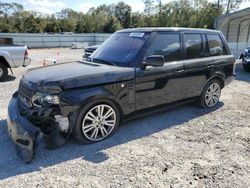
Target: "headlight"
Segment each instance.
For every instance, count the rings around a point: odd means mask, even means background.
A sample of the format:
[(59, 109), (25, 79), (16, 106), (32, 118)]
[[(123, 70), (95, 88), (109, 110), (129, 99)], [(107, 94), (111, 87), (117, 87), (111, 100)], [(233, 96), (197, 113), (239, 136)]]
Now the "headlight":
[(59, 104), (59, 97), (56, 95), (50, 95), (42, 93), (37, 92), (32, 98), (32, 103), (34, 106), (49, 105), (55, 105)]

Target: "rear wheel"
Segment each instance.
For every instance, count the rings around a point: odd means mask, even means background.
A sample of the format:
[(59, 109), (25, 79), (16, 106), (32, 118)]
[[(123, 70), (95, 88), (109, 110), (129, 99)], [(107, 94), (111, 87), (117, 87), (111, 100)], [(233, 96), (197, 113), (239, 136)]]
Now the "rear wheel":
[(205, 87), (201, 96), (200, 97), (199, 101), (200, 105), (204, 108), (211, 108), (215, 106), (216, 106), (219, 101), (221, 93), (221, 87), (220, 82), (216, 79), (212, 79), (214, 80), (209, 81), (207, 85)]
[(8, 74), (8, 70), (6, 66), (7, 65), (5, 65), (0, 62), (0, 81), (4, 81), (6, 78)]
[(76, 139), (82, 143), (91, 143), (100, 141), (110, 136), (115, 132), (118, 127), (120, 117), (118, 108), (111, 102), (107, 101), (101, 101), (99, 102), (95, 102), (85, 106), (81, 111), (78, 116), (75, 128), (74, 129), (73, 134)]

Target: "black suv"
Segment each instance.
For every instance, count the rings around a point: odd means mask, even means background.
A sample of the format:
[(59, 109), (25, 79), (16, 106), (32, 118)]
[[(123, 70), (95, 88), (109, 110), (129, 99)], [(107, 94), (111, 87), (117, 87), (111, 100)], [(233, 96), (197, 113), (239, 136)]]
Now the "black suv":
[(8, 109), (8, 127), (11, 137), (17, 146), (18, 154), (24, 158), (26, 162), (30, 162), (33, 157), (37, 140), (42, 136), (50, 147), (60, 146), (72, 135), (82, 143), (90, 143), (102, 140), (113, 134), (117, 129), (120, 121), (126, 117), (132, 117), (140, 112), (148, 113), (166, 107), (185, 102), (196, 101), (204, 108), (212, 108), (218, 103), (221, 93), (221, 89), (234, 78), (235, 57), (231, 54), (223, 34), (219, 31), (200, 29), (174, 28), (138, 28), (118, 31), (111, 36), (91, 55), (88, 61), (71, 62), (33, 69), (28, 71), (21, 79), (18, 92), (14, 94)]
[(85, 48), (84, 49), (84, 53), (83, 57), (84, 59), (87, 58), (93, 54), (93, 52), (101, 45), (92, 45), (94, 46), (89, 46)]

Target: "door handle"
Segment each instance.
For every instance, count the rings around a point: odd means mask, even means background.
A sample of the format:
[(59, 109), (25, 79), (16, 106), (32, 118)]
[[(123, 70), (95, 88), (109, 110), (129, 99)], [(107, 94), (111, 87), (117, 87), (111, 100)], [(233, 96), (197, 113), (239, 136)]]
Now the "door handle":
[(185, 72), (184, 71), (184, 69), (179, 69), (181, 70), (177, 70), (174, 72), (179, 73)]

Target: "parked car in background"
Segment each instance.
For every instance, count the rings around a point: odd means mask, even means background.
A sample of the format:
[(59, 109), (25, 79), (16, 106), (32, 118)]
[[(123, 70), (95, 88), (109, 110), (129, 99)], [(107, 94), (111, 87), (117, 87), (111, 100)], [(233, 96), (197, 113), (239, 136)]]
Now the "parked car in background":
[(37, 139), (41, 133), (46, 140), (53, 146), (61, 146), (72, 136), (82, 143), (92, 143), (100, 141), (114, 134), (119, 126), (121, 120), (128, 118), (136, 117), (189, 102), (198, 102), (202, 108), (213, 108), (218, 104), (222, 89), (233, 80), (235, 73), (235, 58), (231, 53), (223, 34), (219, 31), (200, 29), (174, 28), (138, 28), (121, 30), (111, 35), (91, 56), (90, 60), (59, 64), (32, 69), (22, 76), (18, 90), (13, 96), (8, 109), (8, 129), (12, 139), (17, 146), (18, 151), (26, 162), (30, 162), (34, 156)]
[(0, 38), (0, 46), (8, 46), (13, 45), (13, 38)]
[(89, 46), (85, 48), (84, 47), (84, 52), (83, 55), (84, 53), (83, 57), (84, 59), (87, 58), (93, 54), (93, 52), (101, 45), (91, 45), (93, 46)]
[(243, 67), (246, 72), (250, 72), (250, 47), (249, 47), (247, 48), (246, 48), (244, 52), (240, 55), (240, 59), (242, 59), (242, 63)]
[(14, 68), (22, 66), (24, 67), (28, 65), (29, 65), (31, 60), (28, 57), (28, 50), (27, 46), (22, 46), (7, 44), (1, 44), (0, 47), (0, 81), (4, 81), (6, 78), (8, 74), (8, 70), (9, 68), (12, 72), (11, 68)]

